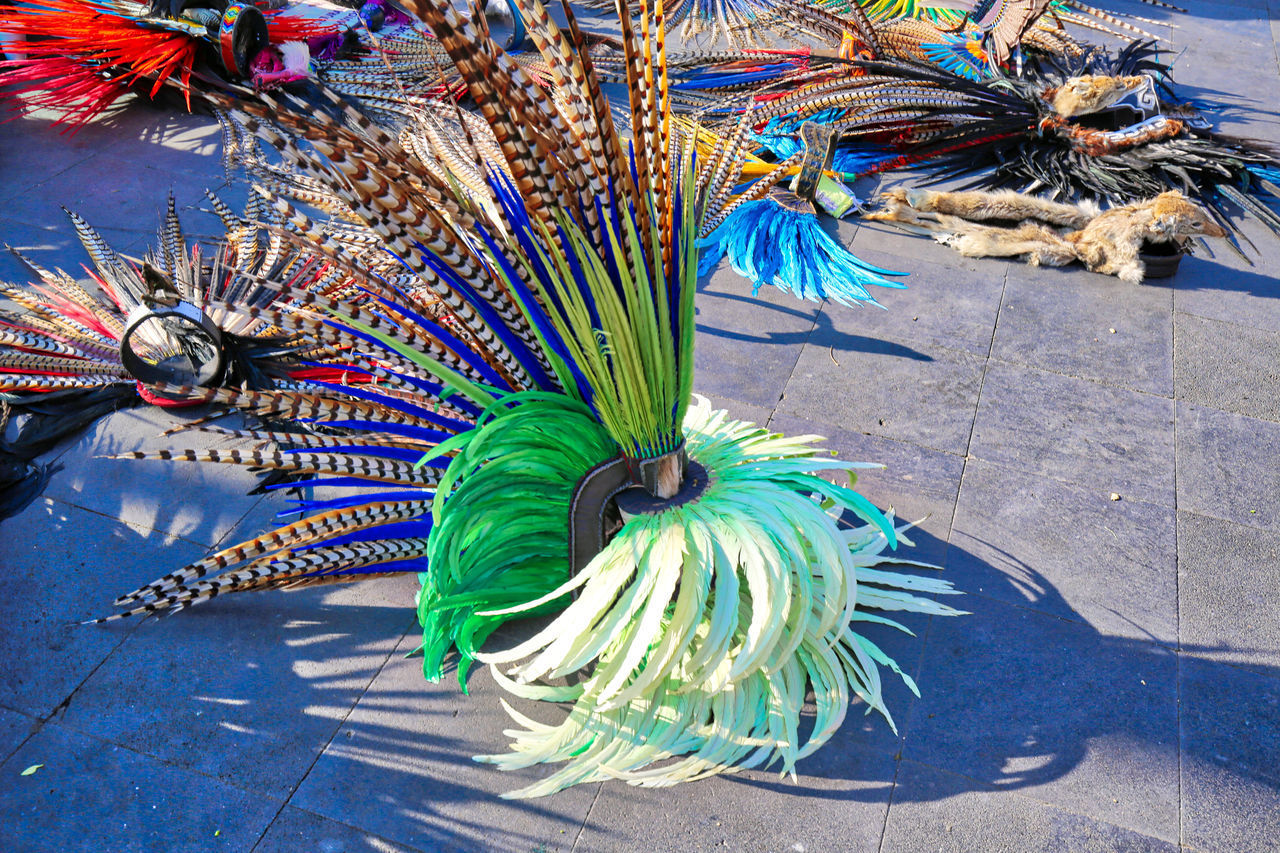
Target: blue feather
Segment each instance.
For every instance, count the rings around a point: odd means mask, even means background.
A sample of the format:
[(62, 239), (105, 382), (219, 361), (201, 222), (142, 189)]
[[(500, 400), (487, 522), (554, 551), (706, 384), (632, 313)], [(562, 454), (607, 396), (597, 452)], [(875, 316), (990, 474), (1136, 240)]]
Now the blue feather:
[(699, 267), (700, 275), (710, 272), (722, 257), (727, 255), (733, 269), (751, 281), (755, 293), (764, 284), (770, 284), (805, 300), (833, 299), (844, 304), (863, 302), (880, 305), (865, 288), (869, 285), (902, 289), (905, 285), (885, 279), (884, 275), (906, 275), (864, 263), (828, 235), (815, 215), (787, 209), (768, 198), (742, 204), (708, 237), (698, 243), (705, 251)]
[[(392, 459), (412, 463), (418, 462), (423, 456), (423, 449), (416, 449), (359, 445), (337, 445), (320, 448), (298, 447), (285, 448), (280, 451), (284, 454), (311, 453), (336, 453)], [(436, 467), (447, 467), (451, 460), (446, 457), (438, 457), (424, 463)]]
[[(292, 508), (278, 512), (277, 517), (304, 512), (308, 513), (347, 508), (368, 503), (388, 501), (427, 500), (431, 494), (429, 490), (419, 489), (410, 491), (394, 491), (349, 495), (339, 498), (324, 500), (291, 499), (287, 502), (296, 505)], [(311, 485), (315, 481), (310, 481), (305, 485)], [(300, 485), (295, 483), (286, 485)], [(424, 512), (426, 507), (424, 502)]]
[[(580, 397), (589, 404), (592, 396), (589, 384), (578, 366), (573, 360), (564, 341), (551, 322), (543, 307), (501, 254), (491, 236), (483, 229), (477, 230), (490, 248), (496, 261), (502, 266), (513, 286), (517, 288), (521, 299), (529, 309), (532, 320), (537, 324), (548, 344), (571, 371)], [(489, 182), (505, 212), (513, 233), (522, 247), (524, 255), (535, 268), (532, 273), (541, 281), (547, 281), (551, 273), (533, 248), (530, 231), (531, 225), (522, 202), (518, 204), (513, 189), (501, 173), (491, 173)], [(550, 296), (555, 311), (563, 309), (552, 292)]]
[(305, 578), (315, 577), (344, 576), (393, 572), (421, 572), (427, 570), (427, 560), (424, 556), (405, 560), (400, 560), (355, 568), (348, 568), (336, 570), (311, 573), (299, 577)]
[(421, 243), (415, 241), (414, 245), (428, 264), (443, 279), (474, 309), (529, 375), (537, 387), (547, 389), (556, 387), (526, 345), (506, 324), (497, 311), (476, 293), (474, 289), (433, 252)]
[[(423, 407), (360, 387), (327, 382), (313, 381), (312, 384), (329, 389), (338, 393), (384, 406), (420, 419), (436, 422), (439, 417), (435, 412)], [(478, 416), (481, 409), (459, 397), (447, 401), (452, 405)]]
[[(388, 433), (426, 441), (441, 442), (452, 438), (455, 433), (433, 430), (422, 427), (404, 424), (398, 424), (374, 420), (349, 419), (326, 421), (322, 422), (325, 427), (354, 429), (376, 432)], [(472, 425), (461, 422), (456, 422), (463, 425), (460, 431), (472, 428)]]
[[(272, 491), (301, 487), (318, 487), (322, 486), (340, 488), (377, 488), (387, 485), (376, 481), (354, 477), (317, 477), (303, 481), (277, 483), (263, 487), (265, 491)], [(420, 495), (432, 494), (435, 486), (424, 486)], [(298, 511), (292, 508), (281, 513), (287, 515)], [(378, 499), (364, 495), (362, 501)]]
[(426, 537), (430, 532), (432, 525), (432, 516), (428, 513), (419, 519), (376, 526), (301, 546), (296, 546), (292, 549), (296, 554), (317, 548), (325, 548), (359, 542), (365, 542), (385, 539)]
[(426, 330), (442, 344), (482, 375), (491, 384), (500, 388), (514, 391), (510, 384), (500, 377), (482, 357), (442, 327), (420, 314), (400, 304), (375, 296), (379, 301), (414, 321), (418, 325)]

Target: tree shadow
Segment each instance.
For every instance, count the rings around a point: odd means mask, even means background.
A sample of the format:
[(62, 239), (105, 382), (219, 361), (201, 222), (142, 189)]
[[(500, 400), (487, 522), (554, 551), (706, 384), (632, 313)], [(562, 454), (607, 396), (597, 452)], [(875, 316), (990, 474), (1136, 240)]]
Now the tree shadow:
[[(849, 720), (825, 748), (797, 765), (798, 784), (754, 772), (733, 777), (736, 782), (776, 794), (867, 802), (928, 800), (962, 791), (993, 792), (1049, 787), (1088, 800), (1090, 784), (1105, 788), (1108, 797), (1124, 789), (1141, 803), (1144, 793), (1178, 788), (1180, 767), (1217, 767), (1239, 781), (1280, 791), (1273, 740), (1280, 732), (1280, 718), (1268, 718), (1266, 708), (1280, 700), (1280, 667), (1240, 661), (1259, 649), (1184, 643), (1176, 648), (1153, 637), (1107, 636), (1093, 627), (1040, 572), (994, 544), (982, 543), (1001, 555), (999, 566), (949, 546), (946, 577), (968, 595), (945, 602), (972, 612), (968, 617), (908, 621), (928, 642), (917, 676), (923, 696), (917, 701), (901, 689), (893, 697), (906, 704), (896, 737), (869, 735), (862, 721)], [(1219, 706), (1193, 707), (1177, 691), (1182, 668), (1196, 666), (1200, 698), (1237, 695), (1243, 686), (1270, 688), (1273, 696), (1252, 700), (1222, 699), (1222, 708), (1255, 702), (1262, 714), (1245, 725), (1260, 726), (1252, 745), (1217, 730)], [(881, 778), (859, 776), (859, 757), (875, 752), (949, 771), (949, 785), (900, 787)], [(908, 642), (868, 628), (867, 635), (892, 655)], [(831, 780), (857, 781), (858, 787), (831, 786)], [(1052, 793), (1034, 796), (1054, 802)]]
[[(1146, 280), (1145, 285), (1171, 288), (1175, 290), (1208, 292), (1212, 291), (1233, 292), (1269, 298), (1280, 298), (1280, 277), (1268, 273), (1268, 266), (1263, 258), (1258, 258), (1256, 265), (1257, 272), (1226, 268), (1208, 256), (1207, 252), (1200, 251), (1194, 256), (1184, 257), (1176, 274), (1170, 278)], [(1218, 248), (1217, 253), (1231, 252), (1230, 248)]]
[[(770, 292), (769, 298), (748, 294), (707, 282), (700, 282), (695, 316), (703, 321), (695, 323), (698, 335), (744, 344), (782, 346), (801, 346), (813, 339), (838, 339), (840, 351), (887, 355), (919, 361), (933, 361), (932, 356), (905, 345), (865, 336), (840, 332), (833, 325), (829, 312), (823, 309), (829, 301), (806, 303), (780, 292)], [(760, 322), (759, 317), (770, 315), (775, 319), (768, 323)], [(779, 304), (773, 298), (792, 301), (795, 305)], [(791, 327), (780, 331), (775, 329), (779, 325)], [(736, 281), (746, 283), (734, 274)]]
[[(1106, 9), (1113, 14), (1141, 16), (1147, 18), (1161, 18), (1165, 24), (1178, 25), (1180, 21), (1190, 18), (1201, 18), (1221, 20), (1233, 20), (1253, 18), (1260, 12), (1266, 16), (1266, 0), (1257, 0), (1251, 3), (1247, 0), (1187, 0), (1174, 3), (1180, 10), (1165, 10), (1139, 0), (1113, 0)], [(1144, 29), (1150, 29), (1150, 25), (1140, 22), (1136, 24)], [(1102, 38), (1090, 38), (1089, 41), (1102, 41)], [(1114, 43), (1116, 39), (1108, 39), (1106, 43)], [(1175, 30), (1175, 41), (1179, 33)], [(1129, 35), (1121, 38), (1127, 40)]]
[[(57, 683), (67, 695), (50, 721), (241, 790), (261, 793), (334, 822), (423, 850), (565, 850), (583, 823), (610, 839), (615, 829), (589, 813), (599, 785), (585, 785), (536, 801), (504, 801), (497, 796), (557, 770), (543, 766), (508, 774), (472, 762), (472, 755), (502, 752), (510, 722), (499, 701), (507, 698), (482, 668), (472, 673), (464, 696), (451, 672), (439, 685), (423, 682), (419, 660), (403, 657), (417, 646), (411, 577), (287, 593), (231, 596), (171, 618), (79, 628), (71, 623), (100, 614), (112, 597), (204, 552), (192, 544), (126, 528), (101, 514), (119, 509), (113, 504), (88, 513), (125, 540), (102, 552), (100, 528), (84, 529), (85, 512), (63, 520), (30, 512), (16, 520), (27, 538), (101, 551), (111, 570), (78, 573), (52, 595), (18, 594), (10, 620), (35, 627), (11, 637), (33, 679), (65, 668), (69, 650), (79, 668)], [(945, 555), (946, 578), (970, 594), (947, 601), (974, 614), (953, 619), (904, 617), (918, 639), (872, 625), (864, 633), (918, 678), (924, 697), (917, 701), (887, 673), (889, 703), (900, 730), (896, 736), (879, 717), (864, 717), (858, 702), (830, 743), (798, 766), (799, 782), (777, 782), (775, 773), (750, 770), (725, 779), (779, 800), (759, 802), (762, 809), (779, 809), (796, 797), (866, 802), (950, 796), (925, 787), (900, 789), (879, 769), (901, 757), (952, 771), (966, 791), (1015, 791), (1058, 783), (1114, 745), (1161, 759), (1176, 750), (1176, 652), (1155, 639), (1109, 636), (1095, 629), (1041, 573), (994, 544), (998, 566), (917, 528), (900, 556)], [(11, 576), (39, 576), (51, 567), (39, 549), (9, 549), (0, 556)], [(144, 463), (121, 463), (136, 479), (116, 485), (141, 500), (163, 501)], [(679, 791), (637, 791), (626, 796), (654, 801), (675, 796), (695, 802), (716, 789), (694, 783)], [(1187, 761), (1223, 764), (1219, 752), (1202, 740), (1184, 748)], [(1241, 763), (1230, 772), (1277, 790), (1280, 782), (1264, 769)], [(1183, 645), (1183, 658), (1250, 650)], [(509, 644), (537, 626), (526, 623), (493, 639)], [(542, 706), (531, 715), (552, 722), (564, 711)], [(1263, 667), (1261, 675), (1277, 679), (1280, 669)], [(49, 830), (35, 819), (23, 831)], [(230, 490), (215, 501), (235, 502)]]

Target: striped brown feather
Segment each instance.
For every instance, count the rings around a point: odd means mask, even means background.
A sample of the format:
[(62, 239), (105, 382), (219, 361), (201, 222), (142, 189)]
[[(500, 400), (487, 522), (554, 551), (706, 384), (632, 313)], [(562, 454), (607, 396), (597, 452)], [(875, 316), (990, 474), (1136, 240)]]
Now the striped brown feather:
[[(218, 577), (178, 586), (162, 594), (158, 594), (124, 612), (93, 620), (91, 624), (113, 621), (131, 616), (181, 609), (228, 593), (285, 586), (305, 586), (310, 581), (332, 580), (341, 577), (351, 580), (361, 580), (391, 574), (384, 572), (335, 577), (332, 572), (360, 568), (425, 556), (427, 540), (422, 538), (382, 540), (309, 550), (301, 554), (286, 552), (279, 556), (264, 558), (243, 569), (232, 571)], [(326, 573), (313, 578), (301, 577), (316, 572)]]
[(159, 596), (179, 585), (252, 559), (268, 552), (304, 545), (327, 538), (422, 516), (430, 512), (430, 500), (377, 502), (320, 513), (279, 528), (255, 538), (218, 551), (120, 597), (114, 602), (118, 607), (144, 598)]

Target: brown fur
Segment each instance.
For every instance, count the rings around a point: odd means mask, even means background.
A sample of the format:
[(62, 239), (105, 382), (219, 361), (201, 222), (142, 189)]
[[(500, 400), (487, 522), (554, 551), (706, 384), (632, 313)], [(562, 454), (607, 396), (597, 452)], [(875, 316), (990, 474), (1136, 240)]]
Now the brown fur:
[(1003, 220), (1018, 221), (1028, 219), (1074, 228), (1082, 228), (1099, 213), (1096, 206), (1063, 204), (1009, 190), (992, 192), (941, 192), (917, 189), (905, 190), (892, 190), (881, 197), (887, 206), (899, 211), (905, 206), (915, 212), (931, 212), (949, 215), (972, 221)]
[[(1100, 212), (1086, 205), (1066, 205), (1012, 192), (986, 193), (971, 192), (951, 193), (916, 190), (892, 190), (882, 196), (886, 209), (867, 218), (894, 223), (917, 233), (929, 233), (967, 257), (999, 257), (1024, 256), (1031, 265), (1061, 266), (1078, 259), (1090, 270), (1137, 283), (1146, 275), (1139, 253), (1144, 243), (1183, 243), (1191, 236), (1225, 237), (1227, 233), (1194, 204), (1175, 191), (1166, 192), (1153, 199)], [(975, 223), (990, 219), (1021, 221), (1010, 228)]]
[(1067, 79), (1061, 86), (1046, 93), (1055, 112), (1064, 119), (1097, 112), (1109, 106), (1129, 91), (1145, 83), (1142, 76), (1114, 77), (1099, 75), (1085, 75)]

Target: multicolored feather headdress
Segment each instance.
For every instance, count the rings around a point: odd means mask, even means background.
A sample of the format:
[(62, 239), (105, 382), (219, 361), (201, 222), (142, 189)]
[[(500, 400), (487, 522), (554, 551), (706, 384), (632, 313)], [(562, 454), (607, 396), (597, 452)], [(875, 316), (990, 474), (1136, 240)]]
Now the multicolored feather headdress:
[[(524, 22), (558, 88), (553, 99), (493, 42), (449, 7), (420, 0), (411, 4), (447, 49), (493, 135), (500, 160), (463, 141), (446, 151), (426, 139), (410, 146), (335, 99), (332, 112), (298, 112), (279, 102), (236, 104), (236, 120), (297, 173), (262, 186), (289, 228), (272, 232), (331, 271), (324, 288), (305, 288), (264, 274), (262, 283), (283, 301), (277, 324), (353, 378), (260, 390), (157, 387), (170, 396), (213, 401), (292, 427), (224, 432), (241, 445), (223, 450), (129, 454), (139, 458), (200, 460), (310, 473), (342, 495), (298, 504), (299, 520), (190, 564), (117, 600), (126, 615), (178, 609), (230, 592), (359, 579), (391, 571), (418, 571), (425, 674), (438, 680), (450, 649), (458, 650), (462, 685), (474, 660), (490, 663), (497, 683), (516, 697), (573, 704), (559, 726), (538, 725), (511, 709), (521, 726), (511, 753), (485, 757), (504, 768), (555, 761), (564, 767), (514, 796), (543, 795), (578, 782), (614, 778), (655, 786), (778, 761), (786, 772), (835, 733), (854, 694), (885, 715), (879, 668), (898, 669), (853, 623), (864, 621), (902, 627), (867, 608), (955, 615), (930, 595), (953, 592), (946, 583), (875, 568), (906, 534), (853, 489), (817, 475), (865, 466), (821, 458), (810, 437), (786, 439), (691, 401), (696, 237), (724, 207), (743, 157), (736, 141), (699, 156), (691, 133), (670, 118), (662, 6), (641, 5), (638, 20), (620, 3), (632, 140), (617, 130), (572, 14), (563, 30), (534, 2)], [(537, 613), (558, 614), (549, 627), (506, 651), (481, 649), (496, 626)], [(291, 198), (323, 200), (346, 222), (333, 227), (311, 220)], [(802, 736), (799, 716), (808, 688), (816, 693), (817, 722)]]

